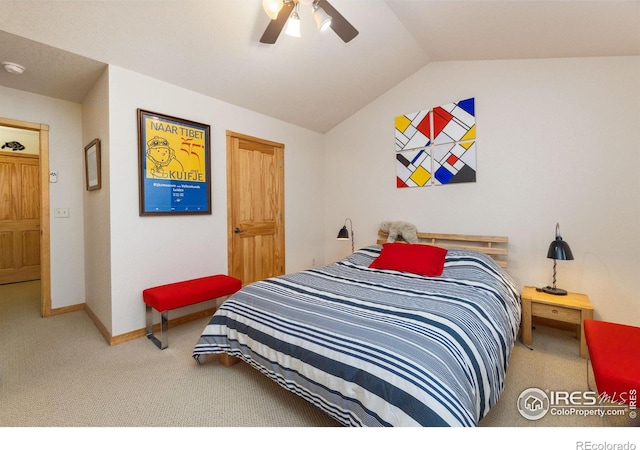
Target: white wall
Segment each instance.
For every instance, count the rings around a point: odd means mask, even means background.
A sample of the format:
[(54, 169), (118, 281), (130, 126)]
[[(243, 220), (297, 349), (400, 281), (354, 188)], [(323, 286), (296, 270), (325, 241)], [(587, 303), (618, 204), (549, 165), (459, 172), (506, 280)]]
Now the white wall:
[[(323, 256), (322, 174), (320, 168), (322, 163), (323, 139), (322, 135), (120, 68), (111, 66), (109, 70), (109, 145), (111, 272), (112, 336), (144, 328), (144, 306), (141, 295), (143, 289), (151, 286), (218, 273), (227, 273), (226, 158), (226, 130), (233, 131), (283, 143), (285, 147), (285, 184), (286, 270), (290, 272), (309, 267), (313, 258), (321, 260)], [(138, 199), (137, 108), (211, 125), (212, 192), (212, 215), (184, 216), (140, 217)]]
[(84, 247), (85, 261), (86, 305), (108, 330), (112, 329), (111, 282), (111, 247), (110, 226), (111, 222), (110, 191), (111, 180), (110, 176), (109, 85), (108, 71), (106, 69), (83, 101), (83, 142), (89, 143), (96, 139), (100, 139), (101, 157), (101, 189), (84, 192)]
[[(598, 319), (640, 325), (638, 294), (640, 287), (640, 184), (637, 169), (640, 165), (636, 133), (640, 119), (640, 57), (623, 57), (619, 58), (563, 59), (432, 63), (329, 132), (325, 143), (325, 232), (328, 259), (337, 259), (349, 252), (348, 244), (334, 240), (346, 216), (353, 219), (357, 248), (374, 242), (379, 222), (386, 220), (408, 220), (422, 231), (505, 235), (510, 237), (509, 269), (519, 286), (551, 284), (552, 262), (545, 257), (548, 246), (553, 239), (556, 222), (560, 223), (562, 235), (571, 246), (576, 260), (558, 263), (558, 287), (589, 294)], [(471, 97), (476, 98), (478, 182), (448, 186), (396, 189), (395, 184), (394, 117)]]
[[(74, 103), (12, 89), (0, 87), (0, 116), (13, 119), (49, 125), (49, 152), (50, 170), (58, 170), (58, 183), (50, 183), (51, 283), (51, 309), (84, 303), (83, 205), (84, 180), (83, 175), (83, 149), (86, 144), (83, 140), (81, 117), (81, 105)], [(60, 207), (69, 208), (70, 218), (54, 218), (53, 210)]]

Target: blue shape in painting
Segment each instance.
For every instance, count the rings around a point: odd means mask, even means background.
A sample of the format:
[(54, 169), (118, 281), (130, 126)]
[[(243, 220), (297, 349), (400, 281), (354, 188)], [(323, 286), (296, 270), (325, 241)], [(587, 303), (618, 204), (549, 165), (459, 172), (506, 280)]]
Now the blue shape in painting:
[(423, 154), (424, 156), (425, 152), (424, 150), (420, 150), (416, 155), (411, 162), (413, 164), (419, 164), (422, 159), (423, 159)]
[(447, 184), (453, 178), (454, 174), (453, 174), (445, 168), (441, 166), (441, 167), (437, 169), (434, 175), (437, 180), (442, 184)]
[(458, 106), (472, 116), (475, 116), (475, 111), (474, 98), (470, 98), (470, 99), (463, 100), (458, 102)]

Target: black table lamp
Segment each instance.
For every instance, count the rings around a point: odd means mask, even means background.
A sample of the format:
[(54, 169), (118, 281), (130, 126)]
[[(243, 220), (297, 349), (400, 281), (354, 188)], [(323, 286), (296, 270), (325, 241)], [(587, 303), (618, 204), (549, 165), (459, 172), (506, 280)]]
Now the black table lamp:
[(352, 254), (354, 251), (354, 235), (352, 227), (352, 222), (350, 218), (346, 218), (344, 226), (339, 230), (337, 237), (338, 240), (349, 240), (350, 236), (349, 230), (348, 230), (346, 225), (348, 220), (349, 221), (351, 232), (351, 238)]
[(555, 295), (567, 295), (567, 290), (556, 288), (556, 260), (573, 260), (574, 258), (568, 244), (564, 241), (563, 241), (559, 231), (559, 223), (556, 224), (555, 240), (551, 242), (547, 254), (547, 258), (553, 259), (553, 286), (547, 286), (541, 289), (544, 292)]

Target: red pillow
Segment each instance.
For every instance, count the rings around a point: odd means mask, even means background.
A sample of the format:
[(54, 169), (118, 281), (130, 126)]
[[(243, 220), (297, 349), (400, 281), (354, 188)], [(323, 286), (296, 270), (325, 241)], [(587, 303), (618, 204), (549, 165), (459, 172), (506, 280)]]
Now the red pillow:
[(370, 268), (394, 270), (413, 273), (428, 276), (439, 276), (442, 274), (447, 250), (439, 247), (423, 244), (394, 243), (384, 243), (380, 256), (370, 264)]

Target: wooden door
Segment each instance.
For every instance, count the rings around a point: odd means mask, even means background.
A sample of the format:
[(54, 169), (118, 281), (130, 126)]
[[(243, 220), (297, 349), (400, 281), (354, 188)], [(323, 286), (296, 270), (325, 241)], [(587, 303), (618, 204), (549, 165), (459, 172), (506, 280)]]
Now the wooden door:
[(228, 269), (230, 275), (242, 280), (244, 285), (266, 278), (283, 274), (285, 269), (284, 220), (284, 145), (227, 131), (227, 181), (228, 211)]
[[(38, 133), (39, 157), (39, 185), (38, 185), (40, 196), (39, 202), (40, 234), (39, 247), (40, 245), (40, 274), (41, 306), (41, 313), (43, 317), (48, 317), (56, 313), (51, 307), (51, 278), (50, 255), (50, 218), (49, 209), (50, 205), (49, 184), (49, 126), (45, 124), (34, 123), (6, 118), (0, 118), (0, 128), (5, 127), (17, 130), (30, 130)], [(0, 198), (3, 198), (3, 194), (0, 194)], [(0, 180), (4, 180), (3, 175)], [(0, 251), (0, 259), (1, 257), (2, 251)]]
[(40, 178), (39, 155), (13, 155), (5, 153), (0, 153), (0, 284), (19, 282), (40, 279)]

